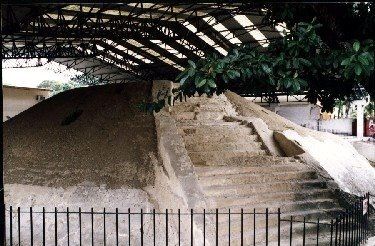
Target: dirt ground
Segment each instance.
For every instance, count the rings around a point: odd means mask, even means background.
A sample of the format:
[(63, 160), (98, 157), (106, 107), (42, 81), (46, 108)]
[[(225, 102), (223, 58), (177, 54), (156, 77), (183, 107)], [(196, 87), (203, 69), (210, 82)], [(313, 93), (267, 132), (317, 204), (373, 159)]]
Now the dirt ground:
[(127, 187), (132, 188), (139, 188), (154, 184), (153, 168), (150, 162), (150, 155), (157, 155), (157, 145), (154, 118), (152, 114), (147, 114), (140, 111), (137, 106), (141, 101), (151, 96), (151, 83), (129, 83), (127, 84), (113, 84), (75, 89), (58, 94), (34, 106), (3, 124), (3, 140), (5, 183), (57, 187), (65, 188), (83, 183), (90, 183), (111, 188)]

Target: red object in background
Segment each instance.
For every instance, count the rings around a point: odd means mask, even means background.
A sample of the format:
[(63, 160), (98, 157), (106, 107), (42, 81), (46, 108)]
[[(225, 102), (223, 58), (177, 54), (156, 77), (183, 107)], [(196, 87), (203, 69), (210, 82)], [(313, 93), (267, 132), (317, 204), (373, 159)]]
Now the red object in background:
[[(364, 122), (364, 136), (369, 137), (375, 137), (375, 118), (371, 118), (369, 119), (365, 119)], [(355, 118), (352, 123), (352, 128), (353, 136), (356, 136), (357, 132), (356, 134), (357, 121)]]
[(364, 128), (365, 126), (364, 135), (370, 137), (375, 137), (375, 118), (369, 118), (371, 119), (366, 119), (365, 121)]

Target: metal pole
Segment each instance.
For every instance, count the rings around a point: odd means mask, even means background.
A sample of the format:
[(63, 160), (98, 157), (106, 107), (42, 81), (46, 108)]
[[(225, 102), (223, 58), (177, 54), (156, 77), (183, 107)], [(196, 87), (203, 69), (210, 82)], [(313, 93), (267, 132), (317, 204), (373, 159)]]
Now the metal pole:
[[(4, 164), (2, 160), (0, 167), (0, 216), (0, 220), (1, 222), (5, 222), (5, 210), (4, 191)], [(6, 233), (5, 230), (5, 223), (0, 223), (0, 238), (3, 238), (3, 240), (0, 240), (0, 246), (4, 246), (5, 244)], [(3, 86), (2, 72), (0, 77), (1, 83), (1, 96), (3, 99), (3, 95), (2, 84)], [(1, 22), (3, 20), (2, 16), (3, 10), (2, 12), (3, 6), (2, 4), (1, 6)], [(1, 158), (3, 161), (3, 151), (1, 151)], [(3, 150), (3, 143), (1, 140), (1, 147)], [(2, 65), (2, 55), (0, 59)], [(3, 25), (1, 24), (1, 32), (2, 30)], [(3, 138), (2, 134), (2, 130), (1, 133), (1, 138)], [(2, 46), (2, 39), (1, 41), (1, 48)]]

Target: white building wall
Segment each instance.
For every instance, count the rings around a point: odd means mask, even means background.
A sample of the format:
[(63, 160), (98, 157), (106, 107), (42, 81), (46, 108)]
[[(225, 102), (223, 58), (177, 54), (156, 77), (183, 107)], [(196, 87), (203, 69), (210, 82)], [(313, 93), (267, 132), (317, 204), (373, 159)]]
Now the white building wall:
[(319, 120), (319, 130), (322, 131), (334, 133), (339, 134), (351, 135), (353, 134), (352, 129), (352, 125), (353, 119), (349, 118), (344, 118), (342, 119)]
[(9, 119), (31, 107), (46, 98), (51, 97), (51, 90), (47, 89), (32, 88), (20, 87), (8, 86), (4, 85), (3, 88), (3, 122)]

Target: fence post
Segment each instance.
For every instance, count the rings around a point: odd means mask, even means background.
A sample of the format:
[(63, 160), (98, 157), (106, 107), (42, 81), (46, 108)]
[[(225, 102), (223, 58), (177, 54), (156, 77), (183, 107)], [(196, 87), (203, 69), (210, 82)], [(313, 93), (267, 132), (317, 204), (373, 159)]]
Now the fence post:
[(317, 246), (319, 246), (319, 236), (320, 224), (319, 217), (317, 220), (317, 237), (316, 238)]
[[(155, 246), (156, 244), (156, 230), (155, 225), (156, 227), (155, 214), (155, 210), (154, 208), (152, 213), (153, 221), (153, 245)], [(178, 232), (179, 234), (179, 238), (180, 236), (180, 232)], [(180, 239), (179, 242), (180, 244)], [(180, 228), (179, 229), (180, 231)]]
[(180, 246), (181, 244), (181, 216), (180, 209), (178, 209), (178, 245)]
[(33, 246), (33, 240), (34, 242), (33, 237), (33, 211), (31, 206), (30, 209), (30, 231), (31, 235), (30, 233), (31, 246)]
[(293, 224), (293, 216), (291, 216), (290, 221), (290, 246), (292, 246), (292, 238)]
[(66, 213), (67, 219), (67, 245), (69, 246), (70, 244), (70, 233), (69, 218), (69, 209), (67, 206), (67, 215)]
[(193, 222), (193, 209), (191, 209), (191, 214), (190, 212), (191, 218), (191, 222), (190, 220), (191, 228), (191, 246), (193, 246), (194, 237), (193, 239), (194, 235)]
[(106, 211), (104, 207), (103, 209), (103, 238), (104, 246), (106, 246)]
[(115, 228), (116, 232), (116, 245), (118, 246), (119, 242), (119, 238), (118, 225), (118, 208), (116, 208), (115, 213), (115, 224), (116, 230)]
[(243, 225), (243, 208), (241, 208), (241, 246), (245, 245), (243, 243), (244, 239), (243, 241), (244, 238), (243, 237), (243, 231), (244, 233), (243, 228), (244, 230)]
[(93, 208), (91, 208), (91, 236), (92, 246), (94, 246), (94, 215)]
[(13, 215), (12, 210), (12, 206), (10, 206), (9, 217), (9, 221), (10, 229), (9, 227), (10, 237), (10, 245), (12, 246), (13, 244), (13, 233), (12, 226), (13, 222), (12, 224), (13, 220), (12, 217)]
[(128, 245), (130, 246), (131, 244), (131, 211), (129, 207), (128, 209)]
[(228, 213), (228, 246), (230, 246), (231, 242), (231, 211), (229, 208)]
[(331, 219), (330, 226), (330, 246), (333, 246), (333, 219)]
[(278, 208), (278, 215), (277, 213), (278, 219), (278, 246), (280, 246), (281, 240), (281, 232), (280, 225), (281, 223), (280, 208)]
[(269, 216), (268, 212), (268, 208), (266, 208), (266, 246), (268, 246), (268, 216)]
[(219, 245), (218, 242), (218, 209), (216, 209), (216, 234), (215, 238), (216, 236), (215, 242), (216, 240), (216, 244), (214, 245), (218, 246)]
[[(42, 233), (42, 245), (44, 246), (46, 245), (45, 234), (45, 207), (43, 207), (42, 214), (42, 228), (43, 232)], [(20, 246), (20, 243), (19, 244)]]

